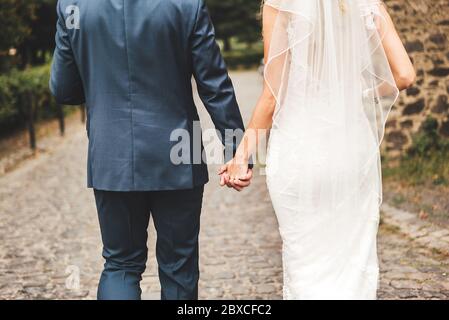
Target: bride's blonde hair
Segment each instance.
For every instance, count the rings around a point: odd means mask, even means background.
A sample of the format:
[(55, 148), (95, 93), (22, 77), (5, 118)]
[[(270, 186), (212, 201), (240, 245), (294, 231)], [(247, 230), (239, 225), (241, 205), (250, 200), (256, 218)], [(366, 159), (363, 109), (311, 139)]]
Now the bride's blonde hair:
[(261, 16), (263, 12), (263, 8), (264, 6), (265, 0), (263, 0), (261, 1), (260, 10), (260, 14)]

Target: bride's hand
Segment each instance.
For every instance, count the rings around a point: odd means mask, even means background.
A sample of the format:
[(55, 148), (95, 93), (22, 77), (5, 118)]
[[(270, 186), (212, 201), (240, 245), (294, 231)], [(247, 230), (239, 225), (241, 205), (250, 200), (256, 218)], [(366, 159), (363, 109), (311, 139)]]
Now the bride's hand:
[(253, 173), (251, 168), (249, 170), (248, 161), (238, 160), (234, 158), (234, 159), (229, 162), (220, 168), (219, 173), (221, 177), (220, 185), (222, 186), (227, 185), (228, 187), (233, 188), (238, 191), (242, 191), (242, 190), (250, 185)]

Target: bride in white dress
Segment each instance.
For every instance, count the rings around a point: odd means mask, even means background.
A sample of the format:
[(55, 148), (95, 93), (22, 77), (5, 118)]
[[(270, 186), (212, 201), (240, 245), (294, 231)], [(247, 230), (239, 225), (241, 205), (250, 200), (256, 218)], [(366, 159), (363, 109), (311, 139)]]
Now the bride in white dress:
[(414, 69), (383, 3), (377, 0), (267, 0), (264, 6), (265, 85), (244, 138), (233, 160), (221, 169), (222, 183), (239, 190), (248, 183), (248, 158), (256, 153), (257, 145), (250, 137), (255, 130), (270, 129), (266, 172), (268, 185), (283, 241), (284, 299), (375, 299), (379, 274), (376, 243), (379, 221), (379, 207), (382, 200), (380, 149), (387, 117), (401, 89), (409, 87), (415, 79)]

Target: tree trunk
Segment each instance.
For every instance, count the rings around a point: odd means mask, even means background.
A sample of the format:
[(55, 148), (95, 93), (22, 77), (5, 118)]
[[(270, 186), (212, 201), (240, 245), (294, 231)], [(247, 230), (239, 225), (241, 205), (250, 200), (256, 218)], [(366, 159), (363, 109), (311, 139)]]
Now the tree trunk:
[(82, 124), (83, 123), (87, 122), (86, 121), (86, 108), (84, 104), (82, 105), (80, 105), (81, 117)]
[(35, 119), (35, 113), (36, 103), (33, 94), (29, 93), (28, 96), (27, 121), (27, 125), (29, 134), (29, 138), (30, 148), (34, 151), (35, 151), (37, 146), (36, 139), (36, 133), (34, 121)]
[(64, 114), (63, 105), (59, 105), (58, 103), (57, 108), (57, 114), (59, 123), (60, 133), (61, 136), (64, 136), (65, 132), (65, 123)]
[(227, 52), (231, 51), (232, 50), (232, 46), (231, 43), (230, 38), (225, 38), (223, 39), (224, 45), (224, 51)]
[(31, 54), (30, 49), (28, 45), (25, 45), (25, 46), (21, 48), (21, 58), (20, 69), (24, 69), (29, 65), (31, 57)]

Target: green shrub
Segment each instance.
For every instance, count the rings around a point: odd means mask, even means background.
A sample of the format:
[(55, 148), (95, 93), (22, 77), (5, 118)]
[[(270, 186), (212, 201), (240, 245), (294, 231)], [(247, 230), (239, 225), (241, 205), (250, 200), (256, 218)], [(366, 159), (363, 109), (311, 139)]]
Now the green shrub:
[(423, 123), (419, 132), (414, 136), (412, 146), (401, 159), (399, 166), (392, 168), (386, 168), (384, 171), (386, 176), (398, 177), (403, 180), (407, 181), (412, 184), (425, 184), (430, 182), (435, 185), (449, 184), (449, 140), (438, 134), (438, 123), (436, 119), (429, 117)]
[(224, 58), (228, 67), (232, 69), (241, 68), (241, 67), (246, 68), (257, 67), (260, 63), (261, 59), (263, 58), (263, 54), (262, 50), (252, 49), (241, 49), (239, 50), (235, 50), (228, 52), (224, 52)]
[(413, 144), (406, 154), (405, 158), (425, 157), (429, 157), (435, 152), (440, 150), (444, 147), (444, 143), (441, 137), (438, 133), (438, 121), (432, 117), (428, 117), (422, 124), (420, 130), (413, 140)]
[(27, 115), (29, 115), (30, 108), (34, 108), (33, 113), (36, 120), (50, 118), (55, 116), (57, 111), (57, 106), (54, 100), (51, 96), (48, 86), (50, 69), (49, 65), (30, 68), (20, 71), (14, 70), (7, 74), (0, 76), (0, 134), (4, 134), (14, 129), (22, 127), (25, 124)]
[(4, 77), (0, 77), (0, 125), (2, 128), (5, 124), (5, 120), (10, 120), (17, 118), (18, 114), (18, 110), (15, 107), (15, 100), (9, 84), (8, 78)]

